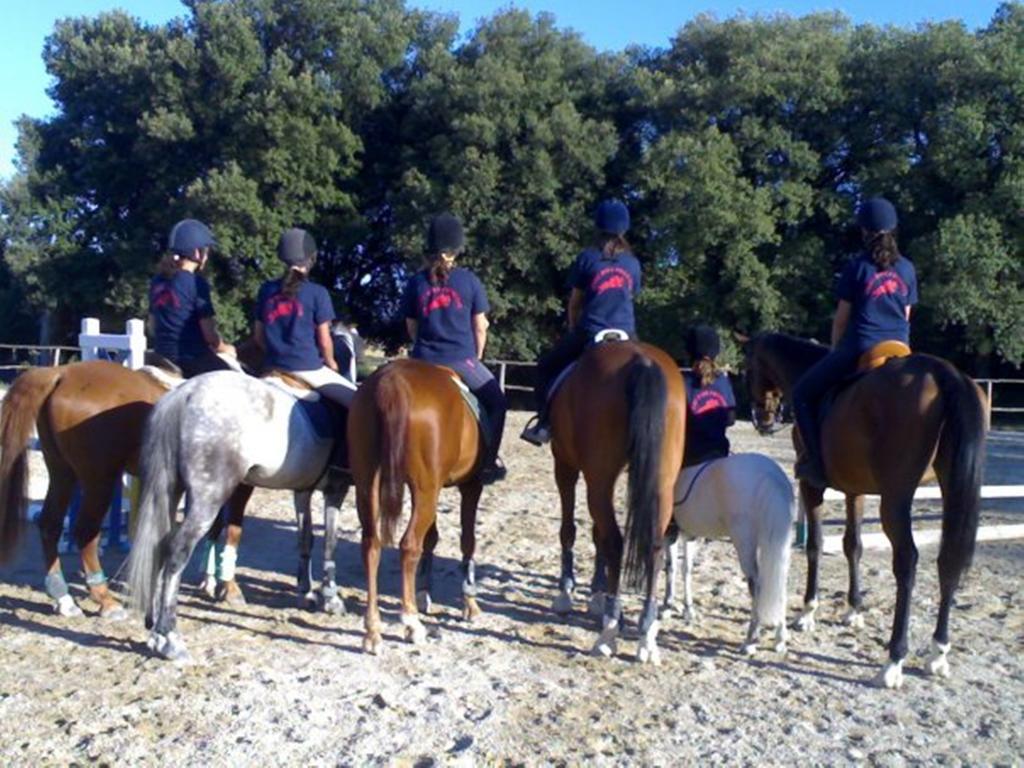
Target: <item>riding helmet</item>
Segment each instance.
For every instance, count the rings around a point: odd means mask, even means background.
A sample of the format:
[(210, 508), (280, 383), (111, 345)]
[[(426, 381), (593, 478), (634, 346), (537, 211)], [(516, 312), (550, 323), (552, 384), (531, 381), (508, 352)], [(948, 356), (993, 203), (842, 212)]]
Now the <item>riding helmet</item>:
[(688, 353), (692, 361), (695, 362), (703, 358), (716, 358), (720, 351), (720, 341), (717, 331), (708, 324), (700, 324), (691, 328), (688, 335), (686, 344)]
[(283, 231), (278, 244), (278, 258), (289, 267), (305, 267), (311, 263), (316, 254), (317, 248), (314, 238), (306, 230), (299, 228), (291, 228)]
[(466, 243), (462, 226), (458, 218), (449, 212), (445, 212), (436, 216), (431, 220), (428, 231), (428, 250), (431, 254), (448, 253), (457, 253), (461, 251)]
[(628, 209), (624, 203), (617, 199), (609, 199), (600, 203), (595, 214), (595, 224), (598, 230), (604, 233), (615, 235), (622, 235), (630, 228), (630, 217)]
[(168, 238), (168, 250), (177, 255), (185, 258), (194, 259), (194, 253), (198, 250), (216, 245), (214, 235), (206, 225), (196, 219), (184, 219), (175, 224), (170, 231)]
[(898, 222), (897, 213), (893, 204), (883, 197), (870, 198), (862, 204), (857, 213), (857, 220), (860, 227), (870, 232), (888, 232), (896, 229)]

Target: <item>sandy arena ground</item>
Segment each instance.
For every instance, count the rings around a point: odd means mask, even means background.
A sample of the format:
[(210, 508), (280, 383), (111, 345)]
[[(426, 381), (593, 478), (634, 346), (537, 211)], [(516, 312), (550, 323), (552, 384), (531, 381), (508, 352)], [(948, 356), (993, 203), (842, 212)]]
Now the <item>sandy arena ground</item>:
[[(660, 638), (662, 666), (640, 666), (634, 659), (639, 601), (627, 600), (627, 631), (613, 660), (590, 657), (597, 621), (585, 613), (586, 588), (581, 588), (576, 611), (565, 620), (550, 612), (559, 560), (557, 499), (549, 454), (515, 439), (525, 415), (511, 414), (505, 453), (511, 479), (484, 492), (478, 523), (478, 571), (484, 617), (470, 626), (460, 620), (457, 494), (444, 492), (434, 614), (427, 618), (430, 638), (419, 648), (405, 644), (397, 621), (398, 557), (391, 549), (381, 563), (386, 652), (378, 658), (361, 653), (364, 589), (353, 500), (346, 500), (338, 562), (349, 614), (338, 618), (294, 607), (295, 535), (289, 494), (258, 491), (253, 499), (240, 555), (240, 580), (249, 605), (229, 607), (204, 600), (191, 585), (183, 591), (179, 626), (197, 663), (183, 668), (147, 655), (140, 618), (114, 624), (98, 618), (82, 587), (77, 555), (63, 558), (86, 617), (71, 619), (55, 616), (43, 591), (36, 532), (26, 538), (23, 557), (0, 572), (0, 764), (30, 766), (77, 763), (207, 765), (383, 764), (797, 764), (865, 763), (1016, 764), (1024, 757), (1024, 541), (981, 544), (952, 618), (951, 679), (932, 679), (921, 672), (938, 602), (934, 546), (921, 548), (905, 685), (899, 692), (869, 686), (884, 657), (895, 593), (887, 549), (865, 553), (866, 627), (857, 631), (842, 625), (847, 570), (842, 556), (824, 557), (818, 629), (812, 634), (793, 633), (786, 658), (765, 649), (753, 661), (737, 652), (748, 618), (747, 591), (729, 543), (711, 542), (701, 550), (694, 577), (699, 624), (665, 621)], [(1006, 433), (991, 440), (988, 483), (1022, 482), (1024, 439)], [(732, 432), (734, 449), (765, 451), (789, 465), (788, 434), (766, 440), (742, 424)], [(987, 502), (983, 521), (1023, 522), (1024, 502)], [(589, 581), (591, 552), (585, 508), (578, 509), (580, 581)], [(796, 552), (790, 576), (790, 616), (798, 610), (806, 571), (802, 553)], [(920, 505), (921, 526), (935, 526), (933, 506)], [(116, 572), (123, 555), (113, 551), (104, 559), (108, 573)], [(841, 533), (841, 511), (836, 508), (826, 534)]]

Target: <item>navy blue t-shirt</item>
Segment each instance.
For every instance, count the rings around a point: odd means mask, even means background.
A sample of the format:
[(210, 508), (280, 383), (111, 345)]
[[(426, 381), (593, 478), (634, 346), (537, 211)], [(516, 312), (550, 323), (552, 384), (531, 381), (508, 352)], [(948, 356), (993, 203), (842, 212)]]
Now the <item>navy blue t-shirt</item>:
[(404, 317), (417, 322), (417, 335), (411, 357), (442, 364), (476, 358), (476, 346), (472, 323), (472, 316), (490, 311), (485, 289), (473, 271), (455, 267), (443, 284), (431, 285), (427, 269), (416, 273), (407, 284), (403, 300)]
[(257, 300), (256, 318), (263, 323), (266, 342), (265, 366), (293, 371), (306, 371), (320, 369), (325, 364), (316, 342), (316, 329), (321, 323), (334, 321), (335, 315), (329, 294), (323, 286), (307, 281), (303, 282), (294, 298), (290, 298), (281, 292), (282, 278), (266, 282), (261, 286)]
[(155, 320), (153, 348), (156, 352), (175, 363), (198, 358), (208, 353), (210, 349), (203, 336), (199, 320), (215, 315), (209, 285), (200, 274), (178, 269), (170, 278), (159, 274), (151, 280), (149, 294), (149, 311)]
[(584, 292), (584, 305), (579, 321), (579, 327), (590, 336), (609, 328), (620, 329), (635, 337), (635, 322), (633, 299), (640, 290), (641, 280), (639, 261), (630, 253), (621, 253), (611, 259), (604, 259), (597, 249), (587, 249), (577, 257), (570, 274), (571, 286)]
[(918, 290), (915, 270), (912, 263), (901, 255), (888, 270), (880, 270), (872, 260), (870, 254), (864, 253), (846, 265), (837, 283), (836, 298), (852, 303), (850, 321), (842, 342), (855, 345), (858, 352), (864, 352), (881, 341), (896, 340), (909, 344), (910, 327), (905, 310), (918, 302)]
[(736, 399), (727, 374), (722, 372), (706, 387), (702, 387), (699, 375), (694, 370), (684, 374), (687, 397), (687, 411), (686, 434), (684, 449), (684, 466), (689, 466), (714, 457), (727, 455), (731, 448), (725, 431), (735, 420)]

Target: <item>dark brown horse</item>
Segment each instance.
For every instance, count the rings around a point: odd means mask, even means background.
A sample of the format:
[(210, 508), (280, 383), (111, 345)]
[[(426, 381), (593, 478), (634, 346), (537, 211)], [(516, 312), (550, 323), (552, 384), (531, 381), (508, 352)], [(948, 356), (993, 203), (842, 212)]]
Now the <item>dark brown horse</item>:
[[(855, 497), (865, 494), (880, 494), (882, 527), (892, 546), (897, 595), (888, 661), (876, 680), (888, 688), (902, 685), (902, 665), (908, 650), (907, 631), (918, 554), (911, 531), (911, 508), (918, 484), (937, 476), (943, 495), (942, 535), (938, 561), (940, 600), (929, 672), (948, 676), (949, 615), (955, 591), (972, 560), (978, 527), (986, 427), (984, 396), (971, 379), (946, 361), (929, 355), (916, 354), (894, 359), (854, 380), (837, 395), (821, 425), (823, 458), (830, 486), (848, 495), (848, 525), (843, 545), (850, 563), (850, 604), (855, 616), (861, 605), (857, 566), (860, 554), (861, 505)], [(786, 335), (769, 333), (753, 338), (746, 347), (746, 368), (756, 427), (765, 432), (775, 422), (780, 398), (788, 398), (801, 374), (828, 352), (828, 348)], [(808, 519), (808, 574), (804, 625), (812, 625), (817, 603), (818, 562), (822, 543), (821, 523), (823, 490), (801, 482), (800, 489)]]
[[(584, 477), (598, 558), (594, 591), (606, 590), (602, 631), (593, 651), (606, 656), (614, 655), (621, 621), (620, 581), (624, 549), (626, 577), (634, 584), (644, 583), (646, 602), (640, 625), (641, 641), (637, 657), (642, 661), (658, 662), (656, 581), (664, 558), (664, 535), (673, 514), (673, 490), (682, 462), (685, 427), (685, 389), (678, 367), (664, 351), (646, 344), (630, 342), (601, 343), (587, 351), (554, 396), (551, 405), (552, 447), (562, 512), (561, 532), (562, 570), (557, 610), (568, 609), (574, 584), (572, 551), (575, 540), (575, 489), (581, 471)], [(616, 481), (627, 464), (629, 468), (627, 527), (625, 543), (616, 519), (613, 498)]]
[(365, 650), (376, 654), (381, 648), (381, 624), (378, 603), (377, 574), (382, 544), (391, 544), (401, 511), (404, 486), (408, 484), (412, 495), (412, 516), (400, 543), (402, 572), (401, 620), (408, 640), (418, 643), (427, 635), (417, 611), (429, 608), (430, 563), (437, 540), (436, 516), (440, 488), (456, 485), (461, 493), (461, 534), (464, 618), (471, 619), (478, 615), (474, 565), (476, 511), (483, 487), (478, 476), (482, 445), (479, 426), (447, 370), (422, 361), (406, 358), (379, 369), (362, 384), (351, 405), (348, 423), (348, 444), (358, 512), (362, 529), (362, 553), (367, 576), (367, 600)]
[[(18, 376), (3, 401), (0, 425), (0, 559), (10, 558), (20, 535), (26, 507), (25, 494), (28, 471), (27, 447), (35, 425), (49, 476), (49, 484), (39, 522), (46, 573), (45, 589), (62, 615), (77, 615), (81, 613), (68, 592), (58, 553), (58, 543), (76, 482), (83, 493), (74, 534), (81, 556), (90, 596), (100, 607), (102, 617), (123, 618), (124, 610), (111, 593), (97, 553), (101, 524), (123, 472), (136, 474), (144, 424), (153, 405), (171, 386), (148, 374), (105, 361), (89, 361), (52, 368), (35, 368)], [(234, 519), (244, 507), (247, 495), (232, 506)], [(236, 546), (241, 527), (233, 527), (228, 541)]]

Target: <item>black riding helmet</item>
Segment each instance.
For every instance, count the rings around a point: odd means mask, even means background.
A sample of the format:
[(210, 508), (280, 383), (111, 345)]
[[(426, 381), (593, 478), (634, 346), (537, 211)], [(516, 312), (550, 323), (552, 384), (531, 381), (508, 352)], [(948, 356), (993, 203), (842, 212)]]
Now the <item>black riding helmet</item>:
[(196, 219), (184, 219), (175, 224), (170, 231), (168, 238), (168, 250), (181, 257), (196, 260), (195, 251), (217, 245), (212, 231), (206, 225)]
[(315, 241), (311, 234), (300, 228), (291, 228), (283, 231), (278, 244), (278, 258), (289, 267), (308, 267), (316, 256), (317, 249)]
[(434, 217), (430, 223), (427, 236), (429, 254), (451, 253), (457, 254), (464, 248), (465, 242), (464, 232), (460, 220), (448, 211)]
[(896, 229), (898, 222), (897, 212), (892, 203), (883, 197), (877, 197), (866, 200), (859, 208), (857, 214), (857, 221), (860, 227), (869, 232), (890, 232)]
[(624, 203), (616, 199), (608, 199), (600, 203), (595, 214), (595, 224), (598, 230), (603, 233), (621, 236), (630, 228), (630, 217), (628, 209)]
[(688, 334), (686, 342), (687, 351), (693, 363), (703, 358), (716, 358), (720, 351), (720, 340), (716, 330), (707, 324), (700, 324), (691, 328)]

